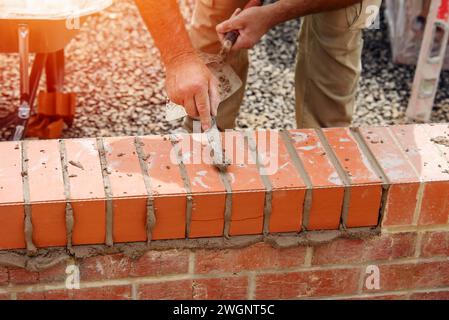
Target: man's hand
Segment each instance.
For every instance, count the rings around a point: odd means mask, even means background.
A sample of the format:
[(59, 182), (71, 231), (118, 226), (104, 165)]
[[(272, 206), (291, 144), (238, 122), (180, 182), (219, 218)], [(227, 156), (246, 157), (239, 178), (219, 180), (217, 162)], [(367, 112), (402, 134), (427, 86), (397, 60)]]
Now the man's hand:
[(223, 42), (225, 34), (236, 29), (240, 35), (231, 50), (249, 49), (259, 42), (263, 35), (273, 26), (271, 17), (270, 6), (266, 6), (264, 7), (254, 7), (243, 10), (237, 9), (231, 18), (217, 25), (216, 29), (220, 39)]
[(218, 81), (199, 57), (194, 53), (189, 53), (175, 58), (166, 64), (167, 75), (166, 82), (166, 89), (170, 100), (177, 104), (184, 106), (188, 115), (195, 119), (200, 118), (203, 130), (208, 130), (211, 126), (211, 115), (216, 117), (220, 98), (218, 88)]
[(335, 10), (347, 7), (356, 3), (362, 2), (362, 0), (277, 0), (279, 1), (259, 7), (254, 7), (243, 10), (237, 9), (231, 18), (223, 22), (216, 27), (220, 39), (223, 43), (224, 34), (235, 29), (241, 34), (232, 49), (235, 50), (252, 48), (268, 30), (277, 25), (286, 21), (300, 17), (316, 13)]
[(220, 99), (218, 91), (218, 83), (212, 74), (195, 52), (184, 24), (184, 20), (179, 9), (177, 0), (135, 0), (143, 18), (154, 39), (157, 46), (161, 50), (161, 55), (167, 70), (166, 89), (170, 99), (174, 102), (185, 107), (186, 111), (191, 117), (200, 118), (203, 130), (209, 129), (211, 125), (211, 114), (216, 115), (218, 106)]

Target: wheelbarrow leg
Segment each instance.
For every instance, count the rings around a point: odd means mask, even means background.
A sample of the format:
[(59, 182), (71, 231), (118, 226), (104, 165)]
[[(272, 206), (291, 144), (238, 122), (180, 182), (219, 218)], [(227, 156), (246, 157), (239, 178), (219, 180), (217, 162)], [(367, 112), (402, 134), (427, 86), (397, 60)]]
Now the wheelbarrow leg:
[(47, 92), (62, 92), (63, 90), (65, 69), (65, 65), (64, 48), (62, 50), (49, 54), (47, 59), (46, 66), (46, 74), (47, 88)]
[(47, 59), (47, 54), (43, 53), (38, 53), (40, 54), (36, 54), (34, 62), (32, 68), (30, 78), (30, 89), (29, 102), (31, 110), (33, 110), (34, 103), (36, 98), (37, 92), (42, 75)]
[(15, 132), (13, 136), (13, 140), (17, 141), (22, 139), (24, 135), (27, 121), (30, 116), (29, 93), (30, 95), (29, 68), (29, 29), (27, 25), (20, 25), (18, 31), (18, 45), (19, 49), (20, 69), (20, 104), (17, 116), (19, 122), (16, 127)]
[(64, 49), (48, 54), (44, 63), (45, 67), (47, 90), (39, 92), (37, 112), (30, 119), (28, 127), (28, 135), (44, 139), (53, 139), (61, 137), (64, 127), (64, 123), (71, 127), (75, 111), (76, 96), (72, 93), (63, 93), (65, 70), (65, 64)]

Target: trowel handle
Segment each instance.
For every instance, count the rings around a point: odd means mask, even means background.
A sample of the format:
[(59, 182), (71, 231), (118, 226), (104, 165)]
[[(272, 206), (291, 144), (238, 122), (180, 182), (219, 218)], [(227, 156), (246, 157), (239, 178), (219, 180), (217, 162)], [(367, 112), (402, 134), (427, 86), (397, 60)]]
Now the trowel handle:
[[(232, 44), (231, 47), (235, 44), (240, 34), (239, 33), (236, 29), (225, 34), (224, 41), (228, 42)], [(249, 0), (248, 2), (243, 9), (244, 10), (253, 7), (262, 6), (264, 2), (263, 0)]]

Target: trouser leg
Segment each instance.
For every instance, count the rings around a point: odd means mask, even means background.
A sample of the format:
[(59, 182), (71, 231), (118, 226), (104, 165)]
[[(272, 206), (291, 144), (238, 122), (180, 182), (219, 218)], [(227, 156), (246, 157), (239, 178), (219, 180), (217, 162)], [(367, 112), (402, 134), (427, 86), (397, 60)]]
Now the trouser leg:
[(381, 0), (368, 0), (350, 7), (334, 11), (321, 13), (308, 16), (303, 18), (299, 39), (299, 45), (295, 76), (296, 112), (297, 127), (302, 128), (331, 127), (350, 126), (355, 106), (356, 94), (361, 71), (361, 57), (363, 46), (362, 31), (366, 24), (367, 19), (373, 19), (365, 14), (370, 5), (380, 6)]
[[(248, 0), (197, 0), (194, 11), (192, 25), (190, 29), (190, 35), (194, 46), (197, 50), (208, 53), (218, 54), (221, 48), (221, 44), (215, 29), (216, 25), (229, 18), (237, 7), (243, 8)], [(248, 71), (248, 54), (247, 50), (242, 50), (238, 52), (232, 52), (228, 58), (228, 62), (243, 82), (242, 87), (233, 95), (224, 101), (219, 105), (217, 117), (217, 123), (220, 129), (232, 129), (235, 125), (235, 120), (238, 114), (244, 96)], [(186, 117), (184, 124), (184, 128), (189, 131), (192, 131), (192, 119)]]

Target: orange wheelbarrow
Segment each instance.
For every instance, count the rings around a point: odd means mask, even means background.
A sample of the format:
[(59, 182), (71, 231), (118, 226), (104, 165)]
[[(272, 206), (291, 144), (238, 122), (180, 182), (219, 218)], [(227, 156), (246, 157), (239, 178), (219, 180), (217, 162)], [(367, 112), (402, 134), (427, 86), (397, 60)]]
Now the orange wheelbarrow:
[[(113, 0), (0, 0), (0, 52), (7, 53), (19, 52), (20, 68), (20, 102), (16, 111), (0, 121), (0, 126), (15, 125), (15, 130), (11, 139), (17, 141), (27, 136), (50, 139), (60, 137), (65, 123), (70, 126), (73, 122), (75, 113), (76, 99), (74, 93), (63, 93), (64, 71), (64, 48), (79, 31), (79, 27), (88, 16), (95, 14), (111, 5)], [(41, 77), (45, 69), (46, 76), (46, 91), (39, 92), (37, 110), (33, 109)], [(30, 73), (29, 72), (29, 56), (31, 52), (36, 54)]]

